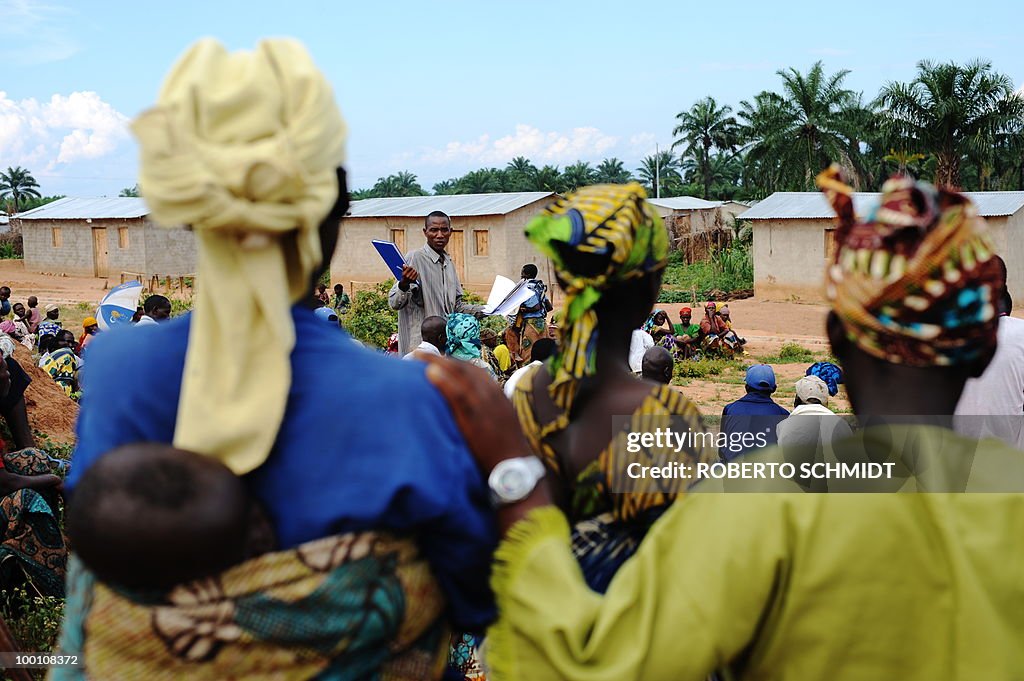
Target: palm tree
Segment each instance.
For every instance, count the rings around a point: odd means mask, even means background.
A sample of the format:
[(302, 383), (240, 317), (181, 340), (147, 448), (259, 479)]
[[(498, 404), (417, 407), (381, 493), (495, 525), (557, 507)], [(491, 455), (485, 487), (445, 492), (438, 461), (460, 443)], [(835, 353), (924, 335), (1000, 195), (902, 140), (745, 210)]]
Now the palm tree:
[(121, 197), (134, 197), (136, 198), (140, 196), (139, 184), (136, 184), (132, 187), (123, 188), (120, 192), (118, 196)]
[(434, 184), (432, 189), (435, 195), (449, 195), (458, 193), (457, 190), (457, 179), (447, 179)]
[(827, 77), (819, 60), (805, 75), (793, 68), (777, 71), (783, 82), (782, 93), (763, 91), (752, 102), (742, 101), (739, 116), (745, 121), (743, 135), (748, 143), (748, 167), (756, 168), (761, 176), (756, 178), (769, 191), (784, 189), (813, 189), (814, 176), (832, 162), (838, 162), (846, 168), (856, 187), (863, 183), (864, 169), (859, 141), (863, 133), (857, 129), (857, 123), (863, 119), (859, 95), (842, 86), (849, 71), (843, 70)]
[(685, 145), (682, 155), (682, 160), (693, 159), (696, 174), (703, 186), (703, 198), (709, 199), (713, 180), (711, 165), (712, 150), (735, 152), (740, 140), (740, 130), (736, 118), (730, 115), (733, 110), (728, 106), (719, 107), (714, 99), (710, 96), (696, 102), (690, 110), (679, 113), (676, 117), (679, 121), (672, 134), (679, 137), (673, 144), (672, 148)]
[(632, 177), (628, 170), (625, 169), (622, 161), (614, 157), (601, 161), (596, 168), (596, 182), (603, 183), (624, 184), (631, 181)]
[(877, 102), (884, 108), (883, 120), (886, 128), (905, 139), (909, 148), (934, 155), (936, 161), (935, 184), (955, 186), (960, 185), (962, 165), (966, 158), (983, 166), (992, 159), (993, 150), (1004, 138), (1020, 134), (1024, 112), (1024, 98), (1014, 93), (1012, 80), (1004, 74), (993, 72), (991, 62), (976, 60), (962, 66), (954, 63), (939, 64), (926, 60), (917, 63), (918, 75), (909, 83), (890, 82), (883, 87)]
[(534, 188), (532, 179), (537, 171), (537, 167), (524, 157), (520, 156), (511, 160), (506, 166), (504, 170), (504, 182), (507, 191), (530, 191)]
[(682, 184), (682, 179), (678, 167), (678, 161), (670, 151), (661, 151), (656, 154), (645, 157), (636, 172), (639, 179), (648, 190), (651, 197), (656, 196), (660, 193), (655, 190), (655, 180), (657, 177), (661, 196), (671, 196), (675, 194), (674, 190)]
[(420, 196), (427, 195), (418, 182), (416, 175), (408, 171), (400, 171), (399, 173), (378, 179), (372, 190), (373, 194), (377, 197), (397, 197)]
[(0, 172), (0, 199), (10, 199), (13, 204), (13, 212), (17, 213), (22, 205), (22, 197), (29, 197), (40, 198), (39, 185), (29, 171), (19, 167), (8, 167), (7, 172)]
[(496, 193), (502, 191), (504, 178), (501, 172), (495, 168), (484, 168), (476, 170), (470, 172), (458, 179), (457, 183), (458, 193), (463, 194)]
[(562, 175), (562, 180), (567, 191), (575, 191), (576, 189), (596, 183), (597, 177), (596, 171), (591, 167), (589, 163), (577, 161), (577, 163), (567, 166)]
[(547, 191), (561, 193), (565, 191), (565, 184), (561, 172), (557, 166), (545, 165), (534, 173), (531, 179), (534, 191)]

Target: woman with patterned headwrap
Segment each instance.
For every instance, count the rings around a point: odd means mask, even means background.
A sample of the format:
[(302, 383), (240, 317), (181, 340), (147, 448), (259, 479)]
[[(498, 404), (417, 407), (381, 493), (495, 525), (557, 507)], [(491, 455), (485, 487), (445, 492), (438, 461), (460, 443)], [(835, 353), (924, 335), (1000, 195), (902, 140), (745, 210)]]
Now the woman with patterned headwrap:
[[(488, 633), (487, 660), (491, 680), (642, 679), (649, 681), (699, 681), (725, 666), (724, 678), (771, 680), (791, 679), (946, 681), (1014, 678), (1024, 666), (1024, 628), (1020, 568), (1024, 561), (1024, 456), (1000, 441), (963, 438), (948, 427), (966, 379), (983, 371), (996, 345), (997, 296), (1003, 282), (983, 222), (967, 198), (898, 177), (884, 185), (881, 206), (859, 223), (852, 210), (852, 191), (832, 172), (820, 178), (839, 214), (837, 257), (825, 274), (833, 309), (828, 326), (833, 350), (846, 370), (845, 385), (864, 429), (832, 445), (805, 478), (706, 480), (663, 514), (602, 596), (589, 589), (573, 558), (570, 523), (555, 503), (561, 482), (543, 480), (498, 512), (504, 539), (496, 555), (492, 580), (501, 616)], [(448, 398), (485, 473), (529, 451), (517, 438), (478, 415), (502, 422), (510, 410), (496, 390), (456, 364), (437, 359), (428, 373)], [(816, 453), (773, 448), (746, 457), (745, 465), (781, 465)], [(861, 475), (827, 475), (827, 464), (861, 467)]]
[[(191, 226), (200, 251), (194, 311), (161, 324), (102, 334), (90, 345), (86, 394), (79, 417), (75, 465), (66, 482), (74, 514), (74, 487), (99, 458), (122, 445), (140, 442), (168, 444), (217, 459), (233, 471), (270, 518), (280, 549), (229, 568), (211, 580), (144, 595), (111, 588), (76, 559), (70, 565), (61, 651), (79, 655), (90, 678), (203, 679), (246, 678), (323, 678), (438, 679), (445, 663), (449, 628), (480, 631), (495, 614), (486, 581), (495, 532), (485, 487), (440, 395), (428, 382), (422, 362), (398, 362), (352, 344), (337, 325), (324, 324), (314, 313), (313, 290), (335, 247), (348, 200), (343, 164), (347, 132), (329, 83), (300, 43), (287, 39), (262, 40), (254, 51), (231, 52), (208, 38), (190, 48), (168, 75), (155, 105), (132, 124), (140, 149), (140, 189), (157, 224)], [(161, 505), (197, 491), (169, 478)], [(409, 406), (398, 420), (382, 406), (398, 399)], [(125, 375), (125, 357), (147, 370)], [(52, 672), (57, 680), (82, 672), (68, 667)], [(138, 532), (149, 532), (148, 518), (138, 518)]]
[[(556, 201), (527, 226), (527, 236), (542, 253), (552, 259), (560, 286), (564, 290), (562, 345), (549, 363), (525, 374), (511, 397), (528, 439), (559, 483), (560, 503), (574, 525), (573, 548), (591, 587), (603, 592), (620, 564), (631, 555), (652, 523), (676, 497), (678, 487), (642, 487), (630, 493), (616, 493), (623, 466), (620, 432), (609, 439), (607, 426), (612, 416), (629, 414), (633, 429), (653, 418), (677, 416), (695, 433), (704, 430), (696, 406), (671, 386), (636, 380), (627, 363), (632, 332), (646, 322), (653, 327), (660, 317), (648, 314), (656, 298), (667, 259), (667, 234), (656, 212), (647, 204), (643, 189), (637, 184), (591, 186)], [(680, 461), (694, 462), (706, 453), (699, 446), (679, 452)]]
[(496, 376), (490, 365), (482, 356), (482, 346), (479, 322), (474, 315), (459, 313), (453, 313), (448, 316), (446, 331), (446, 354), (456, 359), (468, 362), (488, 372), (492, 377)]

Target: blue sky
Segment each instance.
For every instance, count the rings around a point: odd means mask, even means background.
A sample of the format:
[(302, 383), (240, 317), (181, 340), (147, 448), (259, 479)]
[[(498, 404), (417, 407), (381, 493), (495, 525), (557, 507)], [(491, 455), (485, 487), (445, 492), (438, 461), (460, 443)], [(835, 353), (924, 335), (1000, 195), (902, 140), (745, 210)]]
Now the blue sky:
[(777, 70), (793, 66), (803, 71), (820, 58), (828, 71), (851, 69), (847, 85), (871, 98), (885, 81), (912, 79), (916, 61), (988, 59), (1020, 87), (1024, 82), (1024, 52), (1018, 46), (1024, 11), (1020, 3), (979, 0), (966, 4), (938, 1), (927, 3), (869, 2), (834, 4), (758, 2), (461, 2), (286, 2), (234, 1), (117, 2), (0, 0), (0, 167), (23, 165), (33, 171), (45, 192), (84, 196), (111, 195), (134, 183), (136, 149), (125, 124), (151, 103), (169, 66), (195, 38), (210, 35), (233, 48), (251, 47), (260, 37), (287, 35), (303, 40), (332, 83), (351, 130), (348, 168), (354, 188), (371, 186), (377, 177), (404, 169), (416, 173), (424, 187), (481, 166), (502, 166), (516, 154), (563, 167), (579, 159), (594, 162), (614, 155), (634, 169), (643, 156), (671, 143), (674, 115), (708, 94), (734, 107), (760, 90), (778, 88)]

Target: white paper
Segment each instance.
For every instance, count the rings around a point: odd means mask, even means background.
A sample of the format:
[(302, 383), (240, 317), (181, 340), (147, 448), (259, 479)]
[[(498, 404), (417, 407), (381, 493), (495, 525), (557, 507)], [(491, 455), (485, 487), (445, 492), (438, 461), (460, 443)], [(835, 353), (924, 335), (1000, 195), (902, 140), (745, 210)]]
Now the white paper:
[(488, 314), (501, 303), (516, 286), (516, 282), (498, 274), (495, 279), (483, 310)]
[(483, 310), (485, 315), (494, 316), (515, 314), (521, 305), (533, 296), (533, 292), (527, 285), (526, 279), (515, 282), (505, 277), (497, 275)]

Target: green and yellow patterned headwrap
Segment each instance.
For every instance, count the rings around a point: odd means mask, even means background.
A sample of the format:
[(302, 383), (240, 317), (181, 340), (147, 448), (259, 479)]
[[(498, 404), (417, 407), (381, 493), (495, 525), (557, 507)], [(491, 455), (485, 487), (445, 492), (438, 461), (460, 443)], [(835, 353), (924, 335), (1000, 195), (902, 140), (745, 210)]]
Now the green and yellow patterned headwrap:
[(560, 315), (563, 327), (562, 342), (559, 352), (552, 360), (553, 381), (550, 388), (552, 399), (560, 408), (568, 410), (576, 393), (579, 379), (595, 373), (598, 318), (593, 308), (604, 292), (615, 285), (664, 268), (667, 262), (668, 238), (660, 218), (647, 202), (644, 188), (636, 182), (623, 185), (598, 185), (586, 187), (555, 201), (527, 225), (526, 234), (529, 240), (553, 262), (566, 294)]

